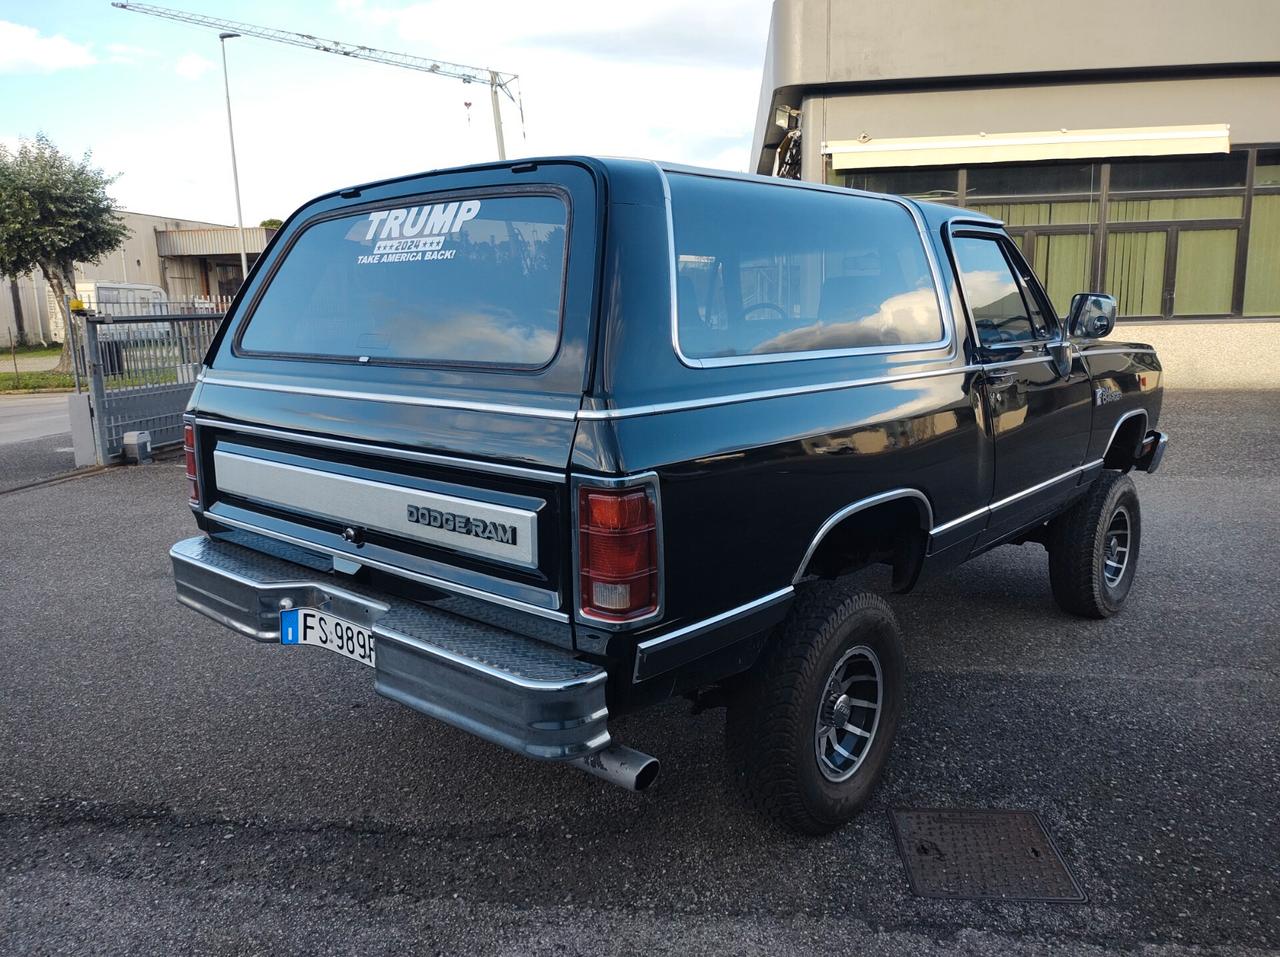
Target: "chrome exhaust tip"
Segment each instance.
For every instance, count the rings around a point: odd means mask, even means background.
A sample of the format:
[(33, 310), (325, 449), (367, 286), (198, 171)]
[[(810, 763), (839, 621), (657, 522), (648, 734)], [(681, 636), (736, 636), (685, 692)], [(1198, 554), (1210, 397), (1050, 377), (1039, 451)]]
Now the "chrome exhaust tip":
[(582, 770), (631, 791), (645, 791), (656, 779), (660, 770), (660, 761), (655, 758), (624, 745), (614, 744), (602, 750), (583, 757), (573, 759), (570, 763)]

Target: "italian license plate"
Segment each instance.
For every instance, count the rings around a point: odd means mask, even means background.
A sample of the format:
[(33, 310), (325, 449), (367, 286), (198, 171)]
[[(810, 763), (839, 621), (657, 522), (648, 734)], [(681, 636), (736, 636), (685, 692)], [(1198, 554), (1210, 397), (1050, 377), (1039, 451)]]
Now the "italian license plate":
[(373, 634), (364, 627), (311, 608), (301, 608), (281, 611), (281, 643), (287, 645), (304, 645), (320, 647), (332, 651), (370, 666), (375, 666), (375, 640)]

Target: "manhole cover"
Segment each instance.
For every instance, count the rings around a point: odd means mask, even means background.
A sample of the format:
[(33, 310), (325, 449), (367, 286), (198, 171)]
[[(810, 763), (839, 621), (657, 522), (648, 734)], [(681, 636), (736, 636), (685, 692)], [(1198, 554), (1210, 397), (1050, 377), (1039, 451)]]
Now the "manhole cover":
[(1029, 811), (991, 810), (893, 810), (890, 816), (912, 891), (921, 897), (1069, 902), (1083, 902), (1087, 899), (1062, 859), (1036, 812)]

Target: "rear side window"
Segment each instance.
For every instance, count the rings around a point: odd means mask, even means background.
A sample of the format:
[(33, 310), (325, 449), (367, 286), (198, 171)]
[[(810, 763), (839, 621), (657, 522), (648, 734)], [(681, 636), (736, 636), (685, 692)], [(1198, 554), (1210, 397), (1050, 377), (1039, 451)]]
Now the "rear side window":
[(940, 344), (946, 336), (931, 269), (911, 213), (895, 202), (865, 197), (673, 173), (670, 178), (677, 273), (677, 335), (682, 354), (691, 359), (753, 357), (867, 348), (917, 347)]
[(473, 198), (386, 208), (320, 221), (306, 228), (290, 248), (249, 317), (238, 343), (241, 352), (346, 360), (489, 365), (503, 367), (540, 367), (552, 360), (559, 342), (568, 213), (565, 202), (556, 196), (522, 194)]

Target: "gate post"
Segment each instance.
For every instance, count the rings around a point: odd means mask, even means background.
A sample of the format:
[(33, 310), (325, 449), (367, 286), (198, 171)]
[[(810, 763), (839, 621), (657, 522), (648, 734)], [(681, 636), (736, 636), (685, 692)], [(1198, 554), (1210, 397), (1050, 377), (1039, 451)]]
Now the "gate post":
[(87, 317), (83, 324), (85, 335), (85, 351), (90, 399), (90, 411), (96, 448), (97, 465), (107, 465), (108, 455), (104, 417), (106, 409), (105, 392), (102, 363), (99, 346), (97, 324)]

